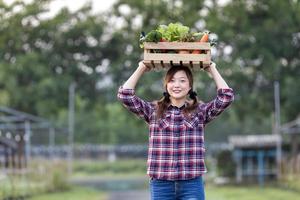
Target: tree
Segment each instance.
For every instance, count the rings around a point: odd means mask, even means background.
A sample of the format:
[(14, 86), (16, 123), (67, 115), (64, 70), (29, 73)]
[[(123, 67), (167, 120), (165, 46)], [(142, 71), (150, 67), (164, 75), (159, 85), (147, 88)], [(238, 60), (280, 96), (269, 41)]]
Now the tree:
[[(141, 31), (147, 32), (162, 24), (173, 22), (180, 22), (196, 31), (210, 30), (218, 40), (217, 47), (213, 49), (213, 59), (217, 64), (221, 73), (235, 91), (235, 101), (231, 107), (208, 127), (206, 140), (224, 140), (230, 133), (271, 133), (273, 106), (273, 83), (276, 79), (281, 82), (282, 123), (294, 119), (299, 113), (298, 92), (299, 82), (299, 49), (300, 39), (298, 27), (300, 19), (300, 2), (295, 0), (279, 1), (245, 1), (235, 0), (229, 1), (224, 5), (218, 4), (219, 1), (189, 0), (147, 0), (143, 1), (133, 0), (117, 0), (111, 11), (97, 15), (91, 13), (91, 6), (87, 5), (72, 13), (65, 7), (52, 17), (46, 15), (49, 4), (53, 0), (40, 0), (30, 3), (16, 2), (9, 5), (0, 0), (0, 57), (0, 104), (51, 119), (59, 125), (63, 126), (67, 124), (68, 86), (73, 81), (77, 82), (76, 97), (76, 126), (75, 141), (80, 142), (114, 143), (147, 142), (147, 128), (143, 121), (131, 116), (116, 100), (117, 88), (129, 77), (142, 57), (143, 50), (139, 46), (139, 36)], [(162, 77), (164, 72), (153, 73), (143, 76), (135, 93), (147, 100), (159, 99), (162, 95)], [(201, 100), (208, 101), (215, 96), (215, 85), (205, 72), (195, 72), (195, 87)]]
[(300, 72), (299, 67), (299, 42), (300, 40), (298, 26), (300, 23), (300, 5), (299, 1), (243, 1), (233, 0), (224, 7), (220, 7), (215, 4), (210, 9), (207, 26), (217, 33), (220, 42), (218, 46), (219, 58), (222, 63), (228, 70), (229, 77), (236, 90), (236, 100), (234, 104), (235, 110), (239, 120), (241, 132), (245, 128), (254, 130), (258, 130), (263, 124), (267, 125), (262, 130), (270, 132), (272, 118), (272, 114), (274, 110), (273, 84), (276, 79), (281, 82), (281, 100), (282, 116), (283, 122), (294, 119), (299, 113), (299, 104), (295, 102), (296, 97), (295, 92), (299, 86), (300, 82), (297, 76)]

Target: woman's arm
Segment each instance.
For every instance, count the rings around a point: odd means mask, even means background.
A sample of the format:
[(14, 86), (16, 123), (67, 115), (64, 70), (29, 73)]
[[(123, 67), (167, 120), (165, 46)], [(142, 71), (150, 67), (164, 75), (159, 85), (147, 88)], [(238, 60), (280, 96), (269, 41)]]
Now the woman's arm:
[(211, 75), (215, 82), (217, 87), (217, 89), (225, 89), (229, 88), (229, 87), (218, 71), (216, 67), (216, 64), (213, 62), (212, 62), (209, 67), (205, 68), (206, 71)]
[(154, 109), (152, 104), (142, 99), (135, 95), (135, 91), (134, 90), (137, 83), (140, 78), (143, 74), (145, 72), (150, 70), (141, 60), (138, 67), (135, 71), (125, 83), (119, 88), (118, 93), (118, 98), (127, 109), (135, 114), (139, 117), (143, 119), (148, 123), (149, 123), (151, 115)]
[(137, 83), (140, 78), (145, 72), (151, 70), (142, 62), (144, 61), (140, 61), (138, 65), (138, 67), (129, 78), (123, 85), (123, 88), (126, 89), (135, 89), (135, 87)]
[(201, 109), (201, 110), (205, 110), (205, 124), (211, 121), (219, 115), (231, 104), (234, 99), (234, 95), (233, 91), (227, 84), (218, 71), (216, 67), (216, 64), (212, 62), (210, 66), (205, 69), (215, 81), (217, 88), (217, 97), (211, 101), (207, 103), (203, 104), (200, 105)]

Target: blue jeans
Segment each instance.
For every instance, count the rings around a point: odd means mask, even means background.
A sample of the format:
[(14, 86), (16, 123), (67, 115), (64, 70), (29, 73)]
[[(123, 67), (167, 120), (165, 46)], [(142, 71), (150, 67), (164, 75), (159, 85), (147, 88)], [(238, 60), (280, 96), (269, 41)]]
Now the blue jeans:
[(198, 177), (198, 178), (187, 180), (170, 181), (166, 180), (152, 179), (150, 180), (150, 184), (151, 200), (205, 200), (204, 187), (202, 177)]

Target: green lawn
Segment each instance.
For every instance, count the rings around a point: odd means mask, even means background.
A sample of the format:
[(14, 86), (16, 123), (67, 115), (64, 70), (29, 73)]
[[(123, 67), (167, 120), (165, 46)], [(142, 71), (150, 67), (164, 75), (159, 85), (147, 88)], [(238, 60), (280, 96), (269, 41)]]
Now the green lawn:
[(32, 200), (106, 200), (107, 198), (107, 194), (103, 192), (92, 189), (79, 187), (74, 187), (70, 190), (65, 192), (59, 192), (51, 194), (52, 193), (47, 194), (39, 195), (29, 199)]
[[(206, 189), (206, 199), (209, 200), (295, 200), (299, 199), (300, 192), (298, 192), (269, 187), (264, 188), (252, 187), (244, 187), (224, 186), (220, 187), (208, 186)], [(86, 188), (82, 188), (76, 187), (69, 191), (60, 193), (39, 195), (29, 200), (80, 200), (84, 199), (93, 200), (106, 200), (108, 194), (104, 192)]]
[[(69, 188), (65, 184), (66, 178), (62, 172), (58, 173), (53, 169), (62, 169), (61, 165), (55, 166), (52, 163), (52, 170), (44, 170), (48, 173), (39, 176), (29, 175), (24, 178), (12, 179), (8, 177), (0, 182), (0, 200), (3, 195), (13, 194), (18, 196), (28, 194), (35, 195), (29, 200), (106, 200), (111, 191), (104, 191), (104, 188), (98, 190), (87, 188), (71, 186), (70, 190), (63, 192), (50, 193), (46, 194), (44, 192), (50, 189), (47, 186), (53, 189)], [(261, 188), (253, 186), (214, 186), (207, 180), (206, 193), (206, 199), (209, 200), (298, 200), (300, 196), (300, 177), (291, 176), (291, 177), (288, 176), (279, 183), (274, 183), (271, 185)], [(145, 160), (119, 160), (114, 163), (95, 161), (97, 162), (84, 160), (74, 162), (74, 174), (72, 178), (74, 180), (112, 180), (120, 180), (145, 179), (144, 189), (148, 189)], [(281, 186), (279, 187), (274, 187), (274, 185)], [(50, 180), (42, 182), (41, 180)], [(46, 175), (49, 179), (45, 179)]]
[(268, 187), (264, 188), (254, 187), (250, 187), (228, 186), (218, 187), (208, 186), (206, 189), (206, 194), (207, 200), (295, 200), (300, 199), (300, 192), (298, 192), (290, 190), (286, 190), (278, 188)]

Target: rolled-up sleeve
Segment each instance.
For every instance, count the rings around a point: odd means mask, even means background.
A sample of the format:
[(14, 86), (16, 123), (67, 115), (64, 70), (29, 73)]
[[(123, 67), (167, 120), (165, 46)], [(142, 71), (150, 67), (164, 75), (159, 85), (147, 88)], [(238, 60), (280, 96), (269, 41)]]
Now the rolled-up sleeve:
[(149, 123), (151, 114), (154, 110), (154, 105), (151, 103), (144, 100), (140, 98), (135, 95), (135, 91), (132, 89), (125, 89), (121, 86), (118, 91), (118, 95), (117, 96), (119, 100), (127, 109), (135, 114), (139, 117), (143, 119), (148, 123)]
[(205, 118), (205, 123), (207, 123), (211, 121), (224, 111), (233, 101), (234, 99), (234, 93), (232, 88), (228, 88), (224, 89), (218, 89), (217, 92), (217, 97), (211, 101), (207, 103), (204, 104)]

